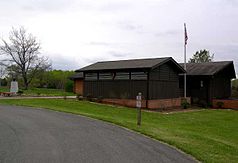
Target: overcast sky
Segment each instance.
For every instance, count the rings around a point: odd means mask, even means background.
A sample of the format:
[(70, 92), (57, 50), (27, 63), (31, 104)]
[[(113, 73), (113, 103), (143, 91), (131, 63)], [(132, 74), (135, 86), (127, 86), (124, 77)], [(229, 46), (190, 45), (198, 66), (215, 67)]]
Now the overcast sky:
[(36, 36), (41, 43), (42, 47), (41, 52), (50, 58), (54, 69), (63, 69), (74, 70), (98, 61), (138, 58), (145, 58), (171, 56), (178, 62), (183, 62), (183, 54), (184, 34), (183, 23), (186, 22), (188, 35), (187, 58), (188, 60), (197, 50), (206, 49), (215, 54), (215, 60), (232, 60), (236, 63), (238, 59), (238, 0), (138, 0), (134, 1), (130, 0), (30, 0), (0, 0), (0, 38), (7, 38), (12, 27), (16, 28), (23, 26), (31, 33)]

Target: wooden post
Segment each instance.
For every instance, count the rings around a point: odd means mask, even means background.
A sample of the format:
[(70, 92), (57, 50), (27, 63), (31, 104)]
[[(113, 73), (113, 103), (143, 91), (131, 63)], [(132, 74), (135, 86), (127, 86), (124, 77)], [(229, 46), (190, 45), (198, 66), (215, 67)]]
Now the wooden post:
[(137, 120), (137, 125), (140, 126), (141, 124), (141, 111), (142, 97), (142, 93), (138, 93), (138, 95), (136, 97), (136, 107), (138, 108), (137, 111), (138, 109)]

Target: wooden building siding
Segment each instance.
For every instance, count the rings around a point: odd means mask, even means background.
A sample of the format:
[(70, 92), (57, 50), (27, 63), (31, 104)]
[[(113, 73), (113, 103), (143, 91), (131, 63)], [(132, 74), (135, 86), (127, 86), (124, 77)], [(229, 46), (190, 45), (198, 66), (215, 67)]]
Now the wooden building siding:
[[(217, 62), (197, 63), (188, 63), (187, 66), (187, 96), (190, 96), (192, 100), (192, 104), (194, 101), (199, 102), (204, 102), (204, 101), (208, 104), (212, 104), (212, 99), (222, 99), (229, 98), (231, 95), (231, 79), (236, 77), (235, 74), (234, 66), (232, 61), (225, 61), (221, 62)], [(184, 79), (184, 75), (180, 75), (179, 79), (180, 87), (180, 95), (183, 96)]]
[(170, 63), (166, 63), (154, 69), (150, 72), (149, 83), (149, 99), (163, 99), (176, 98), (180, 97), (179, 88), (179, 79), (178, 72), (176, 72), (175, 68)]
[(212, 88), (213, 89), (212, 94), (212, 98), (226, 98), (230, 97), (231, 93), (231, 80), (228, 78), (215, 77), (215, 78), (211, 80)]
[[(193, 103), (201, 103), (199, 102), (204, 101), (208, 103), (209, 103), (213, 93), (213, 90), (211, 86), (212, 85), (211, 80), (212, 79), (208, 76), (187, 76), (187, 93), (186, 91), (187, 97), (191, 97), (192, 104)], [(179, 80), (180, 90), (180, 96), (183, 97), (184, 95), (184, 77), (182, 76), (180, 76), (180, 82)]]
[(169, 64), (164, 64), (154, 69), (150, 72), (150, 80), (157, 80), (172, 81), (178, 81), (179, 79), (178, 72), (176, 72), (176, 70)]
[[(160, 99), (179, 98), (179, 78), (178, 73), (173, 66), (169, 63), (165, 63), (149, 72), (143, 69), (136, 71), (132, 70), (125, 72), (115, 72), (115, 70), (111, 72), (105, 72), (107, 73), (102, 72), (90, 73), (85, 72), (84, 91), (84, 96), (101, 97), (105, 98), (124, 99), (135, 99), (136, 95), (141, 92), (145, 99)], [(119, 79), (118, 79), (117, 75), (121, 75)]]
[(149, 96), (151, 100), (154, 99), (163, 99), (176, 98), (180, 97), (179, 90), (179, 86), (178, 82), (172, 81), (161, 81), (157, 80), (159, 81), (150, 81), (149, 84)]
[[(212, 103), (212, 99), (216, 98), (217, 99), (229, 98), (231, 94), (231, 79), (227, 77), (221, 77), (220, 75), (216, 75), (214, 76), (187, 76), (187, 95), (189, 98), (190, 96), (193, 104), (195, 100), (196, 101), (199, 100), (198, 102), (204, 101), (208, 104), (210, 104)], [(183, 76), (181, 76), (180, 79), (180, 96), (182, 97), (184, 93), (183, 86)]]
[(147, 85), (147, 81), (145, 80), (98, 80), (96, 81), (85, 81), (84, 84), (84, 96), (88, 96), (89, 95), (93, 97), (113, 98), (126, 99), (134, 99), (139, 92), (141, 92), (143, 96), (146, 96), (147, 92), (146, 89)]

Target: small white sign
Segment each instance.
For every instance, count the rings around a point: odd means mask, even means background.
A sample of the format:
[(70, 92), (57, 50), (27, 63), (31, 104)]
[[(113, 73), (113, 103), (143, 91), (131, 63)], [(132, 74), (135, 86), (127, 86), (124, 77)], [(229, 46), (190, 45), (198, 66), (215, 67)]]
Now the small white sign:
[(11, 83), (10, 92), (15, 93), (19, 92), (18, 91), (18, 82), (16, 81), (12, 81)]
[(136, 106), (137, 108), (141, 108), (141, 101), (136, 101)]
[(136, 106), (137, 108), (141, 108), (142, 102), (141, 101), (142, 99), (141, 94), (140, 92), (138, 96), (136, 96)]

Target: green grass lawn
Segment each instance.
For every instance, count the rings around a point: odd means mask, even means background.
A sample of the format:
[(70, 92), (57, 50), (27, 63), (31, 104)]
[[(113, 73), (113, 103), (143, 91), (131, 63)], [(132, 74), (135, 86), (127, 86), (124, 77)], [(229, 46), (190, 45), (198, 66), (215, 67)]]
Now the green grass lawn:
[(238, 79), (234, 79), (236, 80), (232, 80), (231, 84), (232, 82), (232, 90), (231, 97), (234, 98), (238, 98), (238, 88), (237, 90), (238, 86)]
[(105, 105), (87, 102), (86, 101), (45, 99), (34, 99), (8, 100), (0, 100), (0, 104), (17, 105), (22, 105), (36, 107), (46, 108), (54, 110), (72, 113), (79, 114), (114, 123), (139, 132), (177, 147), (187, 153), (190, 154), (199, 160), (205, 162), (238, 162), (238, 112), (231, 110), (213, 110), (205, 109), (189, 112), (184, 112), (169, 114), (164, 114), (157, 112), (142, 111), (142, 126), (138, 127), (136, 124), (136, 116), (137, 114), (136, 109), (121, 107), (116, 107)]
[(232, 80), (232, 86), (237, 87), (238, 87), (238, 79), (234, 79), (236, 80)]
[[(40, 88), (30, 88), (27, 90), (21, 90), (23, 91), (23, 95), (28, 96), (65, 96), (63, 95), (69, 96), (76, 95), (72, 92), (65, 92), (64, 90), (58, 89), (41, 88)], [(0, 91), (3, 92), (8, 92), (11, 90), (7, 87), (0, 87)]]

